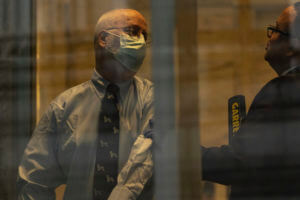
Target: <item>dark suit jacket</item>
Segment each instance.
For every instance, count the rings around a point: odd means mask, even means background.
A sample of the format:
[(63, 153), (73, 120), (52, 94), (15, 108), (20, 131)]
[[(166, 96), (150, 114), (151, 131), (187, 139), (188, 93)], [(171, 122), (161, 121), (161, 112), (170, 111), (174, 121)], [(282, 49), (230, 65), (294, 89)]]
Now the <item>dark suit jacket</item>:
[(250, 107), (249, 111), (238, 133), (233, 137), (232, 146), (227, 146), (208, 148), (202, 148), (203, 175), (203, 179), (224, 184), (231, 185), (231, 199), (264, 199), (268, 198), (275, 199), (286, 199), (297, 196), (300, 200), (300, 73), (292, 72), (287, 75), (278, 77), (267, 83), (256, 96)]

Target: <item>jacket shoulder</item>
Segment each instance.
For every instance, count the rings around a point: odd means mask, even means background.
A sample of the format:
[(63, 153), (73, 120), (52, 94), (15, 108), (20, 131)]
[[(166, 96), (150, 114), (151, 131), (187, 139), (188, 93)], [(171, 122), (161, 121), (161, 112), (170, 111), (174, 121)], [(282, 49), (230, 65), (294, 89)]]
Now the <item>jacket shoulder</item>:
[(51, 104), (55, 104), (57, 106), (61, 108), (65, 108), (68, 104), (72, 104), (72, 102), (78, 102), (83, 98), (84, 98), (88, 96), (87, 93), (90, 93), (91, 89), (91, 82), (90, 80), (70, 88), (66, 90), (57, 96), (51, 103)]
[(261, 90), (260, 93), (270, 93), (268, 92), (274, 93), (278, 93), (283, 94), (288, 93), (292, 94), (291, 92), (295, 89), (299, 90), (300, 84), (300, 75), (292, 74), (293, 75), (289, 75), (281, 76), (277, 77), (268, 82)]
[(153, 100), (154, 92), (154, 84), (150, 81), (144, 78), (143, 78), (136, 76), (134, 78), (134, 82), (139, 96), (142, 100), (147, 101), (151, 101)]
[(145, 88), (152, 88), (153, 86), (153, 82), (152, 82), (149, 80), (148, 79), (136, 76), (134, 77), (134, 81), (138, 88), (139, 87), (140, 87), (144, 89)]

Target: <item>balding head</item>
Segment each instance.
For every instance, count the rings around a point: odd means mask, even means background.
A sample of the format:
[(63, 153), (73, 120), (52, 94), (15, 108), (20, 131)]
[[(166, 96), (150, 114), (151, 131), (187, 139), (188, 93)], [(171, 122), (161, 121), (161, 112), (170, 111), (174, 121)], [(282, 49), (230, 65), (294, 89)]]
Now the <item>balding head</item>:
[(141, 15), (138, 11), (131, 9), (117, 9), (115, 10), (109, 11), (103, 14), (99, 19), (96, 25), (95, 30), (95, 40), (96, 42), (99, 35), (99, 34), (105, 30), (108, 30), (114, 28), (122, 28), (130, 26), (139, 26), (146, 31), (147, 29), (147, 24), (145, 19), (142, 14)]

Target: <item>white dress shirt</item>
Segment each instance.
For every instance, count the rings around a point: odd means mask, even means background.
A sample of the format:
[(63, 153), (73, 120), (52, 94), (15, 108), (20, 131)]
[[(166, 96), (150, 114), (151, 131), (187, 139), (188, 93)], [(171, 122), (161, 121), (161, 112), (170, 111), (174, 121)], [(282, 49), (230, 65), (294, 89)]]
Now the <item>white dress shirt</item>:
[[(93, 183), (95, 162), (97, 130), (98, 121), (101, 105), (101, 101), (104, 96), (106, 87), (110, 83), (104, 79), (95, 71), (91, 80), (74, 87), (64, 92), (52, 101), (50, 105), (38, 124), (25, 150), (23, 158), (19, 168), (19, 175), (25, 182), (19, 195), (19, 199), (30, 199), (34, 200), (55, 199), (54, 189), (61, 184), (66, 184), (66, 189), (64, 197), (65, 200), (91, 200), (93, 196)], [(120, 88), (120, 126), (119, 162), (119, 171), (123, 168), (128, 159), (133, 144), (139, 135), (149, 128), (149, 123), (153, 116), (153, 84), (149, 81), (135, 76), (132, 80), (118, 85)]]

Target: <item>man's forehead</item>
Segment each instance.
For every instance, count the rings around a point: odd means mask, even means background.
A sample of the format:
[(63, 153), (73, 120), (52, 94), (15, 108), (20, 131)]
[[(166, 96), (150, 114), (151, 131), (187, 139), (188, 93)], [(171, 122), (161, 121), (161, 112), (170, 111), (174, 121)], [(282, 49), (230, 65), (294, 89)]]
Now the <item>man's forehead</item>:
[(281, 14), (278, 18), (276, 22), (277, 27), (281, 28), (287, 31), (288, 31), (289, 27), (290, 27), (291, 23), (293, 23), (296, 16), (296, 12), (294, 7), (292, 6), (290, 6), (286, 8)]
[(143, 16), (141, 14), (134, 10), (116, 10), (114, 11), (109, 13), (104, 16), (102, 20), (102, 27), (103, 29), (116, 28), (121, 28), (131, 26), (138, 26), (142, 28), (143, 29), (147, 29), (147, 25), (145, 20)]

